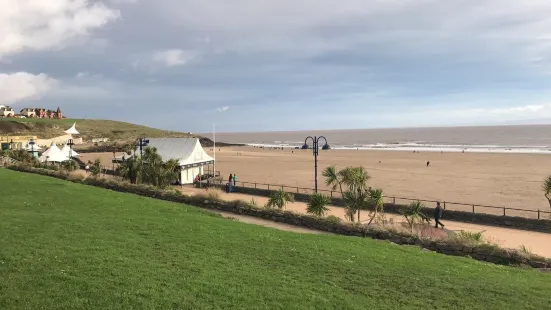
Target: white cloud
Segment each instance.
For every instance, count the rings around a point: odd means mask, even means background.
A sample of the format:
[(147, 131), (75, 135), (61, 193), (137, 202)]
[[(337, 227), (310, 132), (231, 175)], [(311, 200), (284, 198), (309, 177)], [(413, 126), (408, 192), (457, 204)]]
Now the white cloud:
[(219, 107), (215, 110), (218, 112), (224, 112), (229, 110), (230, 108), (229, 106), (225, 106), (223, 107)]
[(46, 50), (64, 47), (74, 39), (88, 36), (94, 30), (100, 28), (109, 22), (119, 17), (119, 12), (98, 1), (86, 0), (0, 0), (0, 55), (12, 55), (27, 50)]
[(153, 54), (153, 61), (159, 64), (161, 64), (167, 67), (179, 66), (188, 64), (191, 61), (197, 56), (196, 52), (190, 51), (186, 51), (179, 49), (169, 49), (167, 50), (158, 51)]
[(17, 103), (22, 101), (38, 99), (40, 98), (49, 92), (57, 85), (58, 81), (44, 74), (35, 75), (24, 72), (19, 72), (11, 74), (0, 74), (0, 104), (8, 105)]

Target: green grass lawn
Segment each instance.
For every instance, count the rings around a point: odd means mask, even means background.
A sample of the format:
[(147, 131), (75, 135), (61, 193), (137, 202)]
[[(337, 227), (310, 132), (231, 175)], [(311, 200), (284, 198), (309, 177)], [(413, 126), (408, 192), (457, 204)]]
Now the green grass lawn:
[(344, 236), (298, 234), (231, 221), (192, 207), (109, 191), (50, 178), (0, 169), (0, 309), (264, 309), (551, 309), (551, 275), (535, 271), (486, 264), (465, 258), (451, 257), (371, 240)]

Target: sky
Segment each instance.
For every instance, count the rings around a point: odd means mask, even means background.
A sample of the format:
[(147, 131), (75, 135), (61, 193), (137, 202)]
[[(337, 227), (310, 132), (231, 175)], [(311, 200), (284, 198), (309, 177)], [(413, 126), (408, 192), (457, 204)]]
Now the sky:
[(116, 119), (170, 130), (208, 132), (215, 122), (218, 130), (227, 132), (472, 125), (542, 122), (551, 120), (551, 0), (506, 1), (502, 0), (304, 0), (300, 1), (280, 0), (0, 0), (0, 104), (13, 106), (17, 111), (25, 107), (60, 108), (70, 118)]

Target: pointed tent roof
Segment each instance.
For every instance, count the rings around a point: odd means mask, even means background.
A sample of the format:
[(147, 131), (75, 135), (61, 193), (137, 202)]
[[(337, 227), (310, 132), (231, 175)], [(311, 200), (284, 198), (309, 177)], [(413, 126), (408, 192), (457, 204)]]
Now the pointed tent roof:
[[(202, 147), (198, 138), (150, 138), (149, 141), (148, 147), (155, 147), (158, 153), (165, 162), (170, 159), (174, 159), (178, 160), (180, 166), (190, 166), (196, 164), (214, 162), (214, 159), (206, 153)], [(135, 152), (139, 157), (139, 147)]]
[(52, 143), (52, 145), (40, 156), (39, 160), (43, 162), (45, 161), (52, 162), (62, 162), (68, 160), (69, 158), (61, 153), (61, 150), (54, 144), (56, 143)]
[(73, 150), (65, 143), (61, 150), (61, 153), (68, 158), (72, 158), (79, 157), (80, 155), (80, 154)]
[(75, 122), (72, 126), (72, 127), (65, 131), (65, 133), (72, 135), (78, 135), (79, 133), (76, 129), (76, 124)]

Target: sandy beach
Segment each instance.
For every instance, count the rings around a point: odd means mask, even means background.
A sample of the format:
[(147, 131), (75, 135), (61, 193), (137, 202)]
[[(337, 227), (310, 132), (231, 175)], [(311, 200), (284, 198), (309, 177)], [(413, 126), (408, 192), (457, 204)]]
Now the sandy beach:
[[(551, 171), (551, 156), (538, 154), (449, 153), (429, 152), (418, 153), (395, 151), (378, 151), (330, 150), (320, 152), (318, 159), (318, 185), (320, 189), (328, 189), (325, 185), (321, 173), (328, 165), (335, 165), (339, 168), (363, 165), (371, 176), (370, 186), (384, 189), (385, 196), (391, 196), (417, 199), (446, 201), (446, 208), (472, 211), (472, 206), (462, 206), (451, 204), (453, 202), (511, 208), (551, 211), (550, 207), (541, 190), (541, 182)], [(233, 147), (229, 148), (217, 148), (216, 156), (217, 164), (216, 168), (226, 180), (230, 173), (237, 174), (237, 182), (265, 183), (308, 188), (314, 188), (314, 158), (311, 150), (299, 150), (291, 149), (277, 150), (248, 147)], [(107, 167), (111, 168), (112, 153), (100, 153), (98, 154), (82, 154), (85, 161), (100, 158)], [(507, 215), (516, 216), (537, 217), (537, 213), (533, 213), (507, 210)], [(503, 209), (495, 209), (476, 207), (476, 212), (503, 214)], [(409, 203), (405, 200), (396, 199), (400, 203)], [(212, 149), (205, 149), (212, 156)], [(430, 167), (426, 167), (426, 161), (430, 161)], [(541, 213), (542, 218), (549, 215)], [(287, 189), (292, 192), (297, 189)]]
[[(544, 211), (551, 211), (541, 189), (542, 180), (551, 172), (551, 156), (535, 154), (448, 153), (431, 152), (365, 151), (330, 150), (320, 152), (318, 159), (318, 185), (320, 189), (328, 189), (325, 185), (321, 173), (327, 166), (335, 165), (339, 168), (363, 165), (371, 176), (370, 185), (385, 190), (385, 195), (410, 198), (523, 209), (540, 209)], [(278, 184), (310, 188), (314, 188), (314, 158), (311, 150), (276, 150), (247, 147), (234, 147), (232, 148), (218, 148), (216, 154), (217, 168), (225, 178), (231, 173), (237, 174), (237, 181)], [(503, 214), (502, 210), (477, 207), (477, 212)], [(473, 210), (471, 206), (459, 206), (447, 203), (447, 209)], [(522, 215), (519, 211), (508, 211), (507, 215)], [(537, 216), (537, 213), (522, 213), (526, 216)], [(430, 167), (426, 167), (426, 161), (430, 161)], [(211, 155), (213, 149), (206, 149)]]

